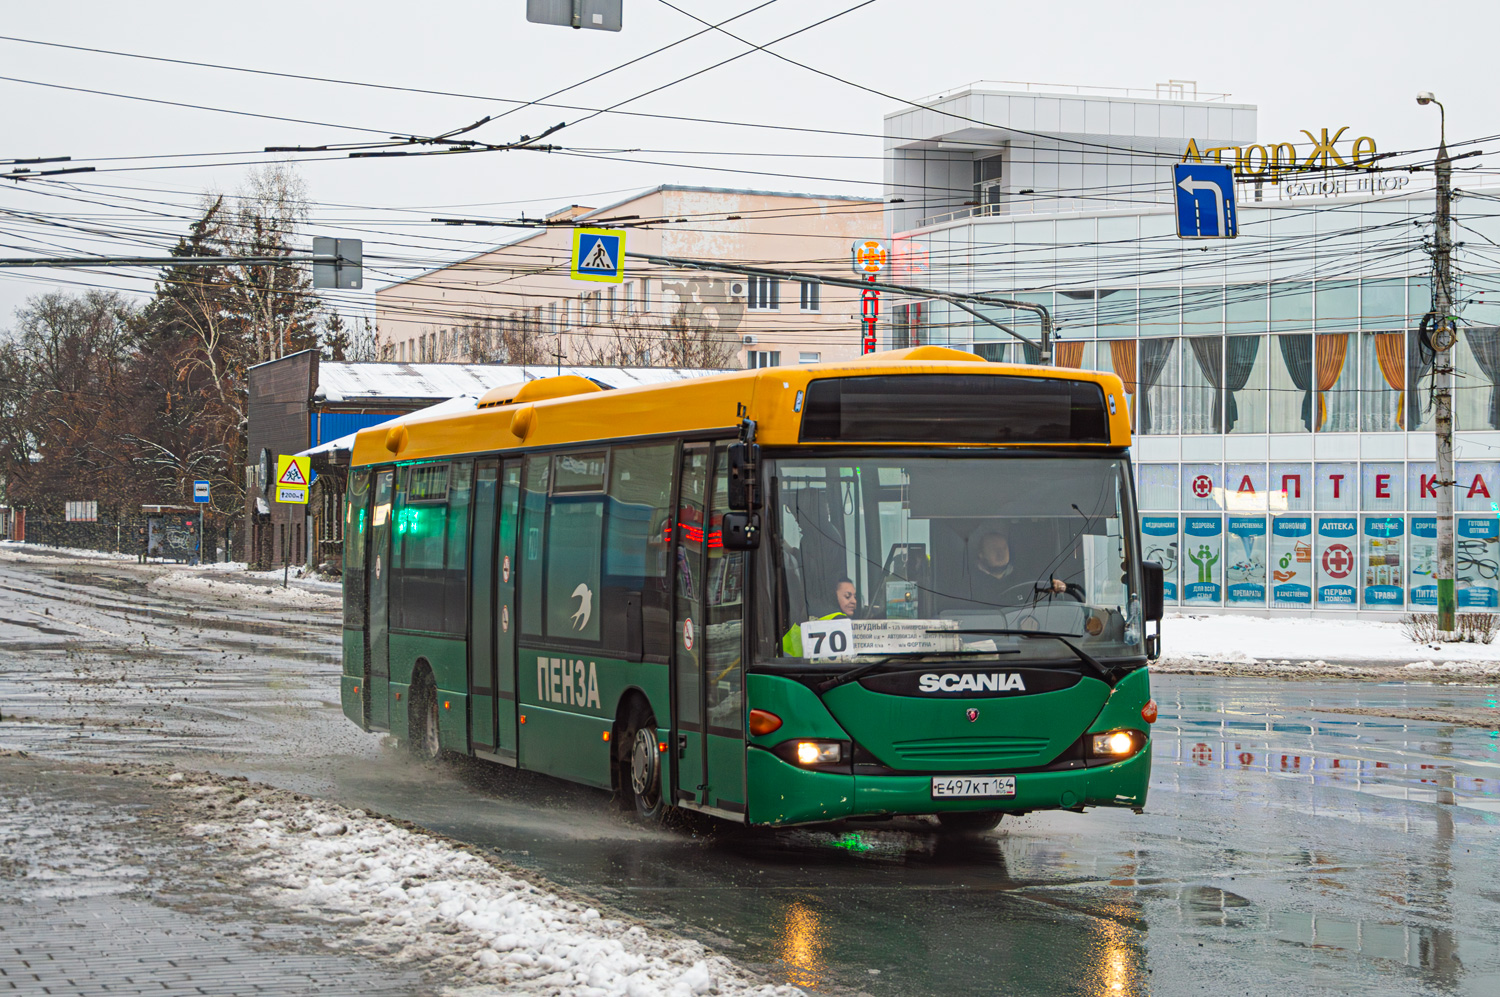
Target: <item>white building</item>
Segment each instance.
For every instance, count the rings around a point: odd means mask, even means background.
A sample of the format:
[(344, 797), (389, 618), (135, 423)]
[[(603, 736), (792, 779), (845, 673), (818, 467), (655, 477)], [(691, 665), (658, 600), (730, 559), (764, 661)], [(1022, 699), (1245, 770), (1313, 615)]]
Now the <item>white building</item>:
[[(959, 291), (985, 291), (1048, 305), (1059, 327), (1058, 363), (1118, 372), (1131, 396), (1146, 553), (1168, 566), (1169, 601), (1206, 609), (1392, 614), (1435, 607), (1434, 437), (1429, 393), (1433, 356), (1417, 330), (1431, 305), (1429, 239), (1434, 207), (1430, 173), (1322, 170), (1371, 158), (1378, 150), (1356, 124), (1258, 139), (1255, 108), (1178, 86), (1151, 91), (1037, 92), (1013, 85), (974, 85), (886, 116), (886, 182), (896, 281)], [(1460, 608), (1496, 608), (1500, 568), (1500, 188), (1486, 189), (1459, 173), (1455, 232), (1462, 332), (1456, 351), (1456, 506)], [(1184, 241), (1176, 237), (1169, 168), (1192, 151), (1259, 174), (1239, 187), (1239, 237), (1231, 241)], [(897, 306), (891, 344), (934, 343), (969, 349), (996, 360), (1035, 361), (1034, 353), (996, 329), (938, 301)], [(1034, 339), (1038, 326), (1025, 312), (994, 316)], [(1314, 166), (1278, 177), (1276, 165)]]

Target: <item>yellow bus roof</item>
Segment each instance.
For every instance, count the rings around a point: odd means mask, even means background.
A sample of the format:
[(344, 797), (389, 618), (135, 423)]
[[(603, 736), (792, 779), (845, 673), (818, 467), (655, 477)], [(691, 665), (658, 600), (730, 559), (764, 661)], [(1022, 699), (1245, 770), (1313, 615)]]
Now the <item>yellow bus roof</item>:
[[(745, 370), (673, 382), (605, 391), (583, 378), (570, 375), (542, 379), (486, 395), (489, 407), (458, 413), (415, 418), (389, 428), (373, 428), (359, 432), (350, 459), (355, 466), (506, 450), (718, 429), (733, 430), (747, 416), (757, 422), (757, 442), (767, 446), (797, 445), (802, 417), (793, 404), (813, 379), (898, 374), (981, 374), (1084, 381), (1099, 384), (1109, 400), (1109, 446), (1124, 447), (1131, 443), (1127, 400), (1122, 381), (1113, 373), (990, 363), (977, 355), (941, 347), (928, 346), (873, 354), (858, 360)], [(889, 445), (909, 445), (909, 441), (892, 440)], [(1021, 444), (992, 444), (999, 448)]]

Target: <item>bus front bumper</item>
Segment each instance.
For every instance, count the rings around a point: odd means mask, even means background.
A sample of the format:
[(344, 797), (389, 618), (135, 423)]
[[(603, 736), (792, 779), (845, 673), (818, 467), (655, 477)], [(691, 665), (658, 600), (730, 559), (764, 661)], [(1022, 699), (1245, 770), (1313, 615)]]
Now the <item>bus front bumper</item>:
[[(1002, 798), (962, 799), (933, 799), (932, 778), (945, 773), (914, 775), (857, 775), (812, 771), (791, 764), (766, 751), (752, 746), (749, 750), (749, 823), (783, 825), (836, 820), (844, 818), (974, 811), (1022, 811), (1099, 806), (1141, 808), (1145, 804), (1151, 767), (1150, 739), (1138, 753), (1120, 762), (1073, 770), (1016, 772), (1016, 795)], [(1009, 775), (1000, 769), (992, 772), (963, 774)]]

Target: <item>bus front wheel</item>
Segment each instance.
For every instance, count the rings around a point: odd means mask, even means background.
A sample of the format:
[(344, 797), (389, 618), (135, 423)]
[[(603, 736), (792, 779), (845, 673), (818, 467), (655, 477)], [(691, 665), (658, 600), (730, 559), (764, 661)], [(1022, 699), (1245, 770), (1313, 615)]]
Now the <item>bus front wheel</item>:
[(636, 814), (646, 821), (659, 821), (666, 811), (662, 788), (662, 772), (655, 717), (648, 710), (639, 709), (632, 715), (625, 740), (628, 754), (624, 761), (626, 781)]

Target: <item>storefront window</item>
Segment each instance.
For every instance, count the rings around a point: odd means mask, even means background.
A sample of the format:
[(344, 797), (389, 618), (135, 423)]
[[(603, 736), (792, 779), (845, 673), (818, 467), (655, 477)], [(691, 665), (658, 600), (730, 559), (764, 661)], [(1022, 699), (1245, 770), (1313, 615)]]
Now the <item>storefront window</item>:
[(1268, 379), (1271, 363), (1266, 337), (1262, 335), (1230, 335), (1225, 342), (1225, 361), (1224, 372), (1225, 404), (1224, 423), (1226, 431), (1232, 433), (1266, 433), (1269, 402)]
[(1500, 512), (1500, 462), (1492, 461), (1477, 462), (1460, 462), (1455, 466), (1454, 507), (1458, 511), (1487, 513), (1494, 515)]
[(1364, 517), (1361, 541), (1361, 562), (1363, 587), (1362, 600), (1365, 607), (1371, 609), (1398, 609), (1404, 605), (1403, 567), (1404, 525), (1402, 517), (1396, 516)]
[(1407, 509), (1414, 511), (1433, 511), (1436, 507), (1436, 466), (1434, 462), (1412, 462), (1407, 465), (1406, 479), (1407, 499)]
[(1264, 605), (1266, 600), (1267, 556), (1267, 527), (1265, 516), (1231, 516), (1226, 517), (1226, 559), (1228, 563), (1225, 571), (1226, 603), (1233, 605)]
[(1456, 592), (1459, 608), (1487, 609), (1492, 610), (1500, 606), (1500, 541), (1497, 520), (1492, 516), (1480, 517), (1456, 516), (1455, 520)]
[(1435, 607), (1437, 603), (1435, 578), (1436, 570), (1436, 518), (1431, 516), (1419, 517), (1410, 518), (1410, 536), (1407, 578), (1409, 601), (1413, 607)]
[(1316, 603), (1321, 608), (1352, 608), (1357, 605), (1358, 563), (1354, 549), (1358, 543), (1356, 516), (1318, 516), (1315, 550)]
[[(1134, 336), (1138, 333), (1137, 310), (1137, 291), (1133, 289), (1110, 290), (1104, 289), (1097, 292), (1096, 305), (1096, 322), (1100, 335), (1113, 338)], [(1101, 231), (1104, 224), (1101, 219)]]
[(1241, 512), (1263, 512), (1268, 509), (1270, 496), (1267, 486), (1266, 465), (1261, 463), (1238, 463), (1226, 465), (1224, 475), (1224, 506), (1228, 511)]
[(1318, 463), (1315, 468), (1315, 506), (1318, 511), (1357, 510), (1357, 466), (1353, 463)]
[(1223, 484), (1221, 465), (1214, 463), (1190, 463), (1182, 465), (1181, 509), (1196, 511), (1217, 511), (1222, 508)]
[(1315, 338), (1315, 356), (1314, 373), (1318, 391), (1316, 421), (1318, 432), (1357, 432), (1358, 376), (1357, 359), (1349, 349), (1354, 338), (1350, 333), (1319, 334)]
[(1455, 427), (1460, 430), (1487, 430), (1500, 429), (1500, 368), (1500, 326), (1472, 326), (1462, 330), (1455, 352), (1457, 374), (1454, 395)]
[(1360, 508), (1365, 511), (1399, 512), (1403, 507), (1404, 475), (1403, 464), (1396, 462), (1367, 462), (1360, 465)]
[(1407, 335), (1407, 372), (1406, 383), (1409, 387), (1406, 394), (1405, 427), (1409, 430), (1432, 430), (1434, 425), (1434, 413), (1431, 394), (1431, 374), (1434, 362), (1434, 354), (1422, 341), (1422, 337), (1417, 329), (1409, 329)]
[(1224, 547), (1223, 542), (1223, 520), (1222, 516), (1185, 515), (1183, 527), (1182, 570), (1183, 574), (1183, 601), (1184, 605), (1201, 604), (1217, 605), (1222, 600), (1222, 588)]
[(1183, 434), (1217, 434), (1222, 432), (1220, 402), (1224, 380), (1223, 338), (1219, 336), (1190, 337), (1185, 341), (1187, 348), (1183, 358), (1182, 429)]
[(1367, 331), (1360, 335), (1361, 365), (1361, 428), (1367, 432), (1393, 432), (1403, 429), (1406, 398), (1407, 373), (1405, 355), (1405, 335), (1402, 331), (1380, 332)]
[(1140, 522), (1143, 539), (1144, 560), (1162, 564), (1165, 581), (1164, 590), (1165, 602), (1176, 603), (1179, 597), (1179, 572), (1178, 567), (1180, 542), (1178, 517), (1174, 515), (1165, 516), (1144, 514)]
[(1141, 434), (1175, 434), (1179, 431), (1178, 408), (1181, 379), (1179, 359), (1179, 339), (1145, 339), (1138, 340), (1137, 393), (1139, 408), (1137, 419)]
[(1292, 514), (1274, 517), (1271, 522), (1270, 559), (1272, 605), (1279, 607), (1306, 607), (1311, 605), (1313, 587), (1312, 554), (1312, 516)]
[(1138, 466), (1139, 483), (1138, 490), (1138, 500), (1141, 510), (1175, 510), (1178, 506), (1178, 490), (1179, 464), (1147, 464)]
[(1273, 336), (1277, 353), (1271, 364), (1270, 432), (1277, 433), (1312, 431), (1313, 425), (1313, 371), (1312, 336), (1308, 333), (1287, 333)]
[(1307, 463), (1271, 463), (1270, 468), (1270, 508), (1272, 512), (1286, 510), (1310, 510), (1312, 506), (1313, 488), (1312, 465)]
[(1139, 291), (1140, 336), (1178, 336), (1181, 329), (1180, 310), (1181, 296), (1178, 289), (1149, 288)]

